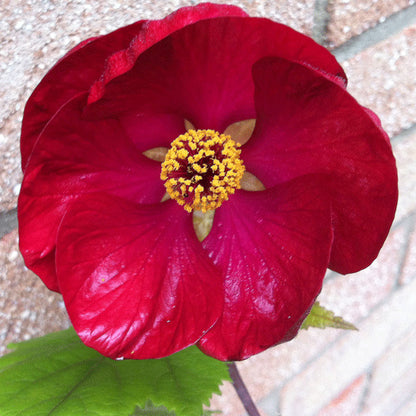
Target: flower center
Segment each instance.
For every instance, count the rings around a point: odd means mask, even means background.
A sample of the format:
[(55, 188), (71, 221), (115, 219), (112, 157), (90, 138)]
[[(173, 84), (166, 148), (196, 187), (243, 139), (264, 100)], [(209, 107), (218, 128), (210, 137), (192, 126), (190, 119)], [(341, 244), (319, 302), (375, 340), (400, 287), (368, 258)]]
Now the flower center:
[(188, 211), (197, 210), (204, 212), (218, 208), (225, 201), (240, 187), (240, 181), (245, 170), (243, 163), (240, 157), (241, 150), (237, 149), (241, 146), (232, 140), (230, 136), (211, 130), (195, 130), (191, 129), (174, 140), (171, 145), (162, 164), (161, 177), (165, 182), (167, 193)]

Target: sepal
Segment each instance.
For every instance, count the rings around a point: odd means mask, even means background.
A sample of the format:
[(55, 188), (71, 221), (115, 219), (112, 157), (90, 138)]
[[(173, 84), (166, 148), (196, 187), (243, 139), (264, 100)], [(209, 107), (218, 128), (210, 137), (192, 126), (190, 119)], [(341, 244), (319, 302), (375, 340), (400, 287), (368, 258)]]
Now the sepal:
[(309, 314), (306, 318), (302, 324), (301, 329), (307, 329), (310, 327), (314, 327), (323, 329), (327, 327), (331, 327), (340, 329), (351, 330), (359, 330), (354, 325), (348, 322), (341, 317), (337, 316), (331, 311), (321, 306), (319, 302), (315, 302)]

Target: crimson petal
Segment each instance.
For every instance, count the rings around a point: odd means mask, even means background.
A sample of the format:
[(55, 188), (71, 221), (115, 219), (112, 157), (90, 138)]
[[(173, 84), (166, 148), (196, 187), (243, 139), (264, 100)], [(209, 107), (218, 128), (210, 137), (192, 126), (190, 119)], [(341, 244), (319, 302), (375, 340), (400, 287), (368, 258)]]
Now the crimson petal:
[[(50, 289), (58, 291), (55, 273), (55, 264), (54, 253), (57, 228), (70, 203), (81, 194), (102, 191), (127, 198), (137, 203), (152, 203), (160, 201), (165, 191), (163, 184), (160, 180), (160, 164), (150, 160), (141, 154), (125, 133), (118, 120), (110, 119), (91, 122), (81, 119), (81, 113), (86, 101), (85, 94), (73, 99), (56, 114), (44, 130), (28, 163), (23, 182), (18, 205), (20, 240), (20, 247), (28, 267), (38, 274)], [(146, 137), (146, 128), (141, 132)]]
[(257, 125), (252, 137), (243, 150), (242, 156), (248, 170), (254, 174), (268, 187), (310, 173), (329, 173), (332, 179), (329, 184), (333, 213), (334, 243), (329, 267), (341, 273), (351, 273), (366, 267), (375, 259), (386, 237), (394, 217), (397, 200), (397, 174), (394, 157), (386, 134), (373, 114), (361, 106), (342, 88), (304, 66), (278, 58), (266, 58), (256, 64), (253, 70), (256, 88)]
[(332, 238), (329, 203), (325, 191), (327, 179), (311, 175), (259, 192), (239, 191), (216, 212), (213, 229), (203, 243), (212, 260), (221, 270), (224, 276), (225, 302), (223, 314), (215, 325), (198, 343), (203, 352), (221, 360), (240, 360), (262, 351), (273, 345), (289, 340), (294, 337), (320, 290), (328, 262)]
[(21, 142), (22, 166), (24, 170), (33, 146), (42, 130), (55, 113), (69, 100), (81, 92), (88, 91), (91, 85), (99, 76), (102, 71), (105, 61), (110, 54), (127, 47), (134, 35), (138, 33), (144, 21), (140, 21), (124, 27), (104, 36), (93, 38), (82, 42), (65, 55), (45, 76), (32, 94), (27, 103), (25, 109), (22, 127)]
[[(119, 76), (111, 75), (111, 82), (100, 81), (100, 92), (86, 109), (86, 114), (90, 117), (115, 116), (125, 113), (159, 112), (178, 113), (192, 122), (196, 128), (209, 128), (222, 131), (233, 122), (254, 117), (254, 87), (251, 71), (252, 65), (260, 58), (271, 55), (282, 56), (292, 61), (301, 62), (329, 79), (342, 85), (346, 82), (343, 70), (329, 52), (309, 38), (285, 26), (266, 19), (243, 17), (218, 17), (203, 20), (178, 30), (145, 51), (140, 45), (140, 55), (132, 52), (134, 41), (129, 49), (120, 54), (136, 58), (135, 62), (129, 62), (124, 71), (116, 71)], [(143, 33), (153, 26), (143, 27)]]
[(191, 216), (173, 201), (155, 205), (137, 205), (129, 201), (102, 194), (83, 195), (65, 216), (59, 229), (57, 245), (57, 272), (59, 283), (68, 312), (75, 329), (84, 343), (110, 358), (157, 358), (169, 355), (195, 343), (216, 321), (221, 312), (223, 300), (222, 277), (202, 250), (193, 230)]
[(165, 147), (169, 148), (172, 141), (185, 132), (184, 118), (176, 114), (166, 113), (128, 113), (120, 117), (119, 120), (127, 135), (135, 145), (137, 149), (141, 152), (148, 150), (155, 147)]
[(128, 48), (119, 51), (110, 57), (106, 63), (103, 73), (92, 86), (89, 95), (88, 102), (92, 103), (100, 99), (104, 94), (107, 83), (130, 70), (133, 66), (137, 58), (145, 51), (164, 38), (186, 26), (202, 20), (225, 16), (248, 16), (243, 10), (235, 6), (229, 5), (217, 5), (209, 3), (205, 3), (195, 6), (181, 8), (169, 15), (163, 19), (146, 22), (142, 29), (132, 41)]

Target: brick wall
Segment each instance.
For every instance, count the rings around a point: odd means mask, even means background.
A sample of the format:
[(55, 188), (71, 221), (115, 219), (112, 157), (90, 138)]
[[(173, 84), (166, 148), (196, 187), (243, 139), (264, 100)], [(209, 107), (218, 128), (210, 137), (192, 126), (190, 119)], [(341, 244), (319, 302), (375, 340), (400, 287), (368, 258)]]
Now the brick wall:
[[(311, 329), (304, 331), (293, 341), (269, 350), (238, 365), (264, 416), (304, 416), (357, 415), (410, 416), (416, 414), (416, 218), (416, 18), (416, 6), (413, 0), (282, 0), (276, 1), (242, 0), (229, 2), (242, 6), (252, 15), (266, 16), (287, 24), (309, 35), (332, 50), (344, 67), (349, 78), (349, 90), (360, 102), (376, 111), (391, 137), (399, 171), (400, 200), (394, 225), (378, 259), (367, 270), (345, 277), (329, 273), (320, 298), (321, 303), (358, 326), (360, 332), (324, 331)], [(25, 268), (17, 247), (16, 214), (15, 207), (21, 179), (18, 145), (20, 122), (24, 104), (34, 87), (53, 62), (83, 38), (110, 31), (119, 26), (141, 18), (159, 18), (181, 6), (198, 2), (185, 0), (163, 1), (49, 1), (30, 2), (15, 0), (0, 5), (0, 312), (0, 354), (5, 352), (7, 343), (43, 334), (69, 326), (60, 297), (50, 292)], [(237, 416), (245, 413), (229, 384), (223, 386), (224, 395), (212, 399), (212, 408), (221, 409), (225, 416)]]

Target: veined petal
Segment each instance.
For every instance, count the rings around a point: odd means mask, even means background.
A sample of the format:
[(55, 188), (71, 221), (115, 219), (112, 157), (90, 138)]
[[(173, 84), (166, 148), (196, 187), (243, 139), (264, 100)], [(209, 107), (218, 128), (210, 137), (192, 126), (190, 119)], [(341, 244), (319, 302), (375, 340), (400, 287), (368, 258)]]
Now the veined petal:
[(253, 136), (243, 150), (242, 157), (248, 170), (258, 177), (267, 187), (310, 173), (323, 173), (331, 175), (329, 185), (333, 217), (334, 243), (331, 255), (330, 267), (341, 273), (351, 273), (366, 267), (375, 259), (387, 235), (394, 217), (397, 200), (397, 174), (394, 157), (387, 136), (374, 116), (361, 106), (342, 88), (304, 66), (278, 58), (266, 58), (256, 64), (253, 71), (256, 87), (257, 122)]
[(328, 262), (332, 239), (329, 203), (325, 188), (326, 178), (312, 175), (299, 178), (260, 192), (239, 191), (216, 212), (212, 231), (203, 242), (203, 247), (224, 275), (225, 299), (223, 314), (215, 325), (198, 343), (203, 352), (221, 360), (241, 360), (294, 337), (313, 302), (320, 291)]
[(134, 38), (128, 48), (117, 52), (107, 60), (104, 71), (94, 84), (92, 85), (88, 99), (89, 104), (101, 99), (105, 91), (106, 84), (115, 78), (129, 71), (133, 66), (137, 58), (145, 51), (166, 37), (178, 30), (201, 20), (227, 16), (248, 16), (241, 8), (231, 5), (219, 5), (208, 3), (203, 3), (195, 6), (181, 8), (163, 19), (146, 21), (138, 35)]
[(92, 83), (99, 77), (107, 57), (116, 51), (127, 47), (134, 35), (138, 33), (144, 21), (140, 21), (119, 29), (109, 34), (84, 41), (70, 51), (60, 60), (54, 66), (45, 76), (30, 97), (26, 105), (23, 119), (21, 139), (22, 167), (25, 171), (26, 164), (37, 138), (47, 123), (63, 104), (81, 92), (88, 91)]
[(71, 208), (65, 216), (59, 229), (57, 247), (57, 272), (59, 284), (71, 321), (84, 343), (110, 358), (157, 358), (169, 355), (197, 342), (217, 320), (223, 305), (222, 277), (203, 251), (193, 231), (191, 216), (173, 201), (155, 205), (137, 205), (129, 201), (103, 194), (83, 195)]
[(92, 122), (82, 119), (81, 114), (85, 101), (85, 94), (73, 99), (55, 115), (44, 130), (27, 165), (18, 204), (20, 247), (27, 266), (42, 278), (47, 286), (53, 290), (59, 290), (56, 282), (54, 253), (57, 228), (70, 203), (84, 193), (104, 192), (123, 197), (138, 203), (150, 203), (159, 202), (165, 193), (163, 183), (159, 180), (160, 164), (145, 158), (127, 136), (117, 119), (106, 119)]
[[(285, 26), (266, 19), (237, 16), (221, 17), (202, 20), (184, 27), (161, 39), (146, 51), (140, 46), (140, 55), (126, 50), (124, 54), (135, 59), (107, 83), (100, 81), (100, 93), (90, 100), (85, 114), (90, 117), (115, 116), (125, 113), (155, 112), (178, 113), (193, 123), (196, 128), (201, 129), (208, 128), (221, 131), (234, 122), (255, 117), (254, 98), (254, 85), (251, 72), (253, 64), (264, 56), (281, 56), (292, 61), (300, 62), (325, 77), (344, 85), (346, 75), (330, 53), (311, 39)], [(150, 24), (142, 29), (144, 34), (152, 27)]]

